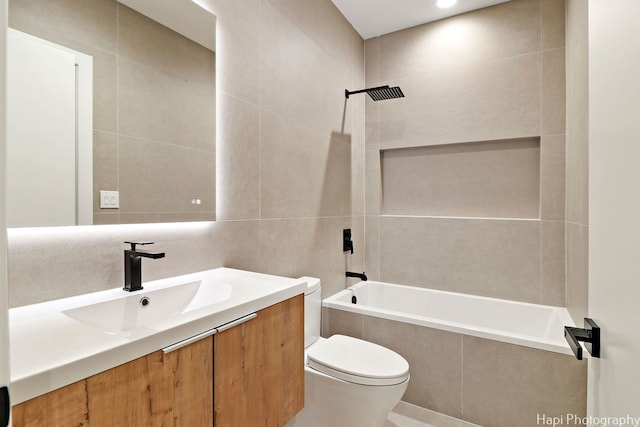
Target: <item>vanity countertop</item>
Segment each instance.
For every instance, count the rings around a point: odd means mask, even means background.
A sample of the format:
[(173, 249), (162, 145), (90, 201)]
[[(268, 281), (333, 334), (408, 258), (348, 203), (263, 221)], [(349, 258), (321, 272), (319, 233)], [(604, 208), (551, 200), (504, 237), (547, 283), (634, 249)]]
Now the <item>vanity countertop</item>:
[[(119, 288), (15, 308), (9, 310), (11, 369), (11, 398), (14, 405), (153, 352), (305, 292), (306, 284), (305, 279), (294, 279), (227, 268), (210, 270), (143, 283), (144, 290), (128, 293)], [(149, 299), (149, 307), (161, 307), (165, 304), (172, 304), (168, 311), (140, 320), (148, 311), (143, 315), (137, 310), (143, 310), (141, 301), (147, 295)], [(184, 286), (185, 298), (181, 289), (179, 298), (175, 298), (175, 286)], [(131, 302), (134, 297), (135, 304), (124, 304), (125, 299)]]

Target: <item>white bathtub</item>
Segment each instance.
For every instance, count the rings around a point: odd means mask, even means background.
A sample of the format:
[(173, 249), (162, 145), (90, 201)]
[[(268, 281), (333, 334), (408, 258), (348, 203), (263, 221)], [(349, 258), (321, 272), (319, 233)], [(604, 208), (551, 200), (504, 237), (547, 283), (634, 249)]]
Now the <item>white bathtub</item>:
[[(359, 283), (324, 300), (324, 307), (432, 328), (570, 355), (573, 354), (564, 338), (564, 326), (575, 326), (566, 308), (533, 304), (422, 288), (371, 281)], [(358, 303), (352, 304), (352, 298), (355, 294)]]

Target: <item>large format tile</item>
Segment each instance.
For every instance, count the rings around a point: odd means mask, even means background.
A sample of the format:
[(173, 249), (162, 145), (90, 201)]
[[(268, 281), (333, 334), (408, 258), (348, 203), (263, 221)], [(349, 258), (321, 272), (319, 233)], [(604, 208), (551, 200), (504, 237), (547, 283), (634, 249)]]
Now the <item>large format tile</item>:
[(379, 150), (366, 150), (365, 155), (365, 215), (378, 215), (381, 213), (382, 191), (381, 158), (381, 154)]
[(352, 228), (352, 238), (356, 247), (361, 247), (363, 239), (363, 218), (340, 217), (316, 218), (273, 220), (260, 220), (260, 245), (261, 261), (260, 272), (291, 277), (309, 276), (321, 278), (323, 299), (355, 283), (355, 279), (347, 279), (344, 271), (363, 271), (364, 256), (362, 250), (352, 254), (342, 252), (342, 231), (346, 228)]
[(118, 8), (118, 55), (130, 61), (136, 62), (170, 75), (199, 84), (210, 84), (215, 78), (215, 53), (195, 42), (143, 15), (119, 3)]
[(379, 62), (380, 58), (379, 54), (380, 42), (380, 37), (375, 37), (364, 41), (365, 53), (365, 83), (366, 87), (370, 87), (377, 86), (379, 82)]
[(587, 316), (588, 306), (588, 291), (589, 287), (588, 266), (588, 239), (589, 230), (587, 226), (568, 222), (566, 228), (566, 305), (574, 321), (578, 325), (582, 325), (583, 318)]
[(540, 0), (541, 26), (541, 50), (545, 50), (557, 48), (565, 46), (565, 0)]
[(539, 218), (540, 142), (538, 138), (477, 142), (390, 150), (382, 151), (383, 203), (383, 214), (406, 215), (523, 218)]
[(566, 90), (567, 124), (567, 170), (566, 183), (567, 187), (566, 202), (566, 215), (567, 221), (584, 225), (588, 225), (588, 149), (589, 115), (588, 37), (588, 8), (586, 2), (576, 1), (567, 2), (568, 20), (567, 33)]
[[(378, 149), (380, 144), (380, 105), (384, 102), (391, 102), (389, 101), (374, 102), (369, 96), (365, 96), (365, 145), (367, 149)], [(371, 85), (367, 85), (367, 87), (371, 87)]]
[(217, 99), (217, 106), (219, 117), (217, 125), (217, 134), (219, 138), (216, 142), (216, 151), (217, 163), (216, 167), (217, 181), (216, 195), (217, 201), (217, 220), (259, 219), (260, 183), (260, 137), (259, 128), (260, 124), (258, 108), (254, 105), (220, 92)]
[(565, 135), (555, 135), (551, 136), (542, 136), (541, 141), (540, 164), (540, 211), (541, 219), (546, 220), (565, 220), (565, 214), (566, 151), (565, 140)]
[(118, 174), (118, 139), (116, 134), (104, 132), (94, 131), (93, 136), (93, 211), (103, 213), (117, 213), (118, 209), (106, 209), (101, 212), (100, 205), (100, 191), (115, 191), (119, 189)]
[(10, 0), (9, 5), (9, 26), (14, 28), (65, 46), (72, 42), (80, 42), (108, 52), (115, 53), (117, 44), (116, 26), (117, 20), (117, 1), (93, 0), (49, 0), (44, 2), (37, 0)]
[(364, 339), (364, 317), (363, 315), (342, 310), (330, 309), (323, 308), (323, 320), (324, 324), (322, 333), (324, 337), (329, 337), (333, 335), (338, 334), (354, 337), (355, 338)]
[(362, 216), (365, 212), (365, 160), (365, 152), (364, 148), (356, 147), (352, 142), (351, 147), (351, 163), (350, 167), (351, 171), (351, 189), (350, 214), (356, 216)]
[(217, 16), (216, 29), (216, 53), (217, 89), (255, 105), (259, 105), (260, 81), (260, 73), (259, 60), (261, 48), (260, 29), (263, 24), (260, 17), (261, 4), (262, 0), (243, 0), (242, 2), (222, 0), (202, 0), (208, 4)]
[[(528, 137), (540, 135), (540, 54), (536, 53), (475, 65), (459, 67), (392, 82), (392, 86), (398, 83), (407, 97), (396, 100), (386, 101), (380, 105), (380, 148), (392, 148), (464, 142)], [(554, 96), (549, 92), (549, 102), (553, 104)], [(556, 86), (547, 86), (550, 91)]]
[(310, 129), (296, 124), (284, 117), (274, 115), (263, 112), (261, 116), (261, 141), (260, 158), (261, 214), (262, 218), (284, 218), (350, 215), (352, 211), (351, 202), (352, 165), (350, 140), (348, 135), (334, 134), (320, 134)]
[(93, 217), (93, 225), (110, 225), (119, 223), (119, 213), (106, 213), (94, 212)]
[[(121, 136), (119, 140), (118, 158), (119, 170), (120, 213), (209, 213), (208, 220), (214, 219), (215, 201), (214, 154), (167, 144)], [(192, 204), (192, 199), (199, 199), (201, 204)]]
[(330, 52), (326, 52), (267, 0), (262, 0), (262, 17), (263, 21), (261, 37), (262, 44), (260, 60), (261, 79), (260, 92), (260, 105), (262, 109), (286, 118), (292, 122), (312, 129), (323, 134), (338, 133), (351, 134), (353, 103), (344, 98), (344, 90), (353, 82), (349, 72)]
[(565, 223), (562, 221), (541, 221), (541, 291), (540, 304), (564, 307), (566, 303), (565, 286)]
[(160, 141), (197, 149), (213, 151), (215, 142), (215, 86), (213, 78), (209, 84), (197, 84), (121, 58), (118, 69), (118, 97), (119, 133), (123, 135)]
[(380, 218), (377, 216), (366, 216), (364, 224), (365, 228), (365, 247), (358, 250), (364, 249), (365, 257), (365, 262), (364, 267), (369, 280), (380, 280)]
[(555, 49), (548, 51), (542, 52), (541, 56), (542, 66), (542, 79), (541, 102), (542, 113), (541, 122), (541, 135), (565, 134), (566, 108), (565, 93), (566, 89), (565, 76), (565, 49)]
[(521, 0), (507, 2), (502, 4), (400, 31), (380, 37), (380, 81), (385, 82), (406, 78), (445, 69), (529, 54), (540, 50), (540, 8), (538, 0)]
[(539, 416), (558, 417), (563, 416), (566, 425), (579, 425), (574, 423), (567, 424), (567, 414), (575, 414), (582, 417), (586, 416), (586, 363), (580, 363), (572, 356), (467, 336), (464, 336), (463, 385), (463, 410), (465, 419), (484, 426), (501, 427), (532, 427), (541, 425)]
[(465, 293), (537, 303), (540, 299), (540, 222), (528, 220), (501, 220), (388, 217), (381, 217), (380, 238), (381, 279), (385, 281)]
[(586, 124), (584, 130), (578, 130), (572, 134), (570, 129), (567, 135), (566, 172), (566, 220), (577, 224), (587, 225), (589, 218), (588, 212), (589, 196), (589, 175), (588, 128)]
[(332, 2), (321, 0), (308, 0), (304, 2), (297, 0), (266, 0), (269, 4), (285, 16), (326, 53), (336, 58), (343, 68), (353, 75), (361, 75), (364, 71), (363, 56), (364, 42), (360, 36)]
[(420, 406), (455, 417), (460, 417), (462, 413), (462, 335), (424, 327), (367, 316), (364, 320), (364, 339), (382, 345), (395, 351), (407, 359), (410, 367), (411, 379), (402, 400)]
[(84, 49), (84, 53), (90, 54), (93, 59), (93, 129), (110, 132), (117, 132), (117, 59), (116, 55), (95, 49)]

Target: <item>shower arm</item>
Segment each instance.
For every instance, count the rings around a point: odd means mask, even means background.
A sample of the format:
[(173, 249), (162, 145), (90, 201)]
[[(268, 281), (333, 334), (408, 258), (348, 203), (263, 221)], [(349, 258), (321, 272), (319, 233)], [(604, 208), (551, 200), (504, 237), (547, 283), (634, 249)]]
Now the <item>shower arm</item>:
[(380, 86), (372, 88), (362, 89), (363, 90), (350, 91), (347, 89), (345, 89), (345, 97), (348, 99), (350, 95), (362, 93), (367, 93), (371, 91), (376, 90), (389, 89), (389, 85), (383, 85), (385, 86)]

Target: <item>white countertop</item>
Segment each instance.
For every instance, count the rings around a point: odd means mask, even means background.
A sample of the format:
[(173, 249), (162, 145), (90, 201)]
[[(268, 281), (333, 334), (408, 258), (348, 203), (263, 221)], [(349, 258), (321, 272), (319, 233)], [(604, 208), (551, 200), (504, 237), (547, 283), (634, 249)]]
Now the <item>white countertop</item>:
[[(10, 331), (11, 379), (10, 387), (13, 405), (17, 404), (153, 352), (180, 341), (285, 300), (305, 292), (306, 286), (304, 279), (294, 279), (226, 268), (210, 270), (143, 283), (144, 289), (133, 293), (128, 293), (119, 288), (10, 309), (9, 314)], [(113, 332), (106, 332), (65, 315), (64, 311), (97, 303), (136, 295), (142, 298), (145, 294), (178, 284), (202, 281), (208, 286), (224, 285), (232, 290), (236, 287), (243, 289), (225, 300), (206, 306), (201, 306), (143, 327)]]

